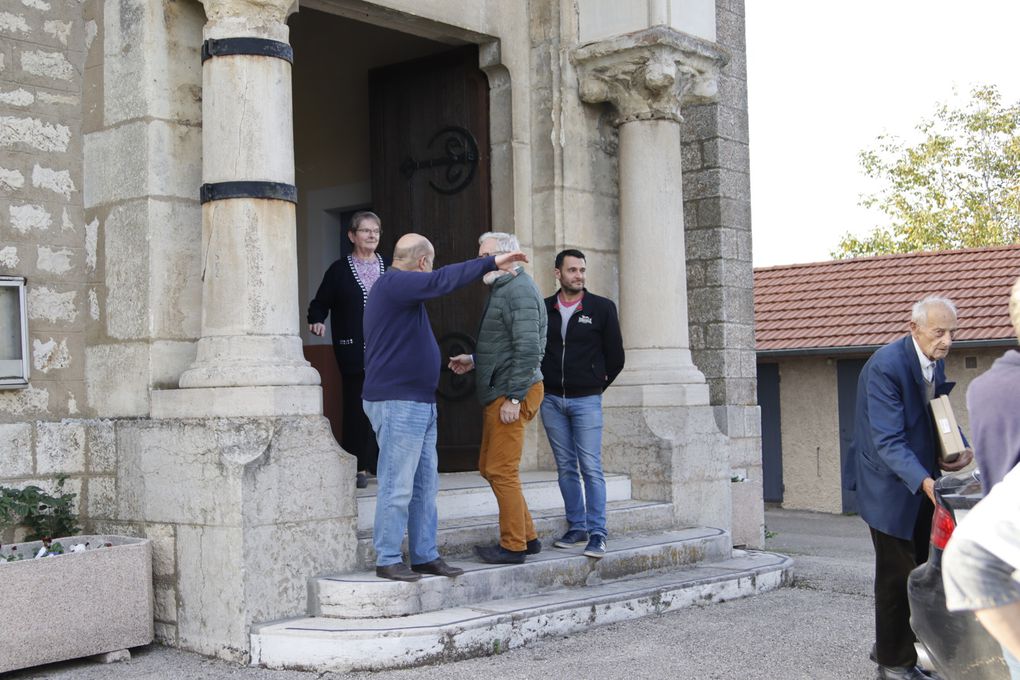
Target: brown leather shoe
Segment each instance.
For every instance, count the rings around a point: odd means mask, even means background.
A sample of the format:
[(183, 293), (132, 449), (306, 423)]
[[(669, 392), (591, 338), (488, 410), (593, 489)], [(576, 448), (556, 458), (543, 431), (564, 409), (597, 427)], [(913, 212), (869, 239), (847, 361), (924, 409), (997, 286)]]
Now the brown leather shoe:
[(390, 565), (376, 567), (376, 576), (391, 580), (409, 582), (414, 582), (422, 579), (421, 575), (410, 570), (403, 562)]
[(463, 569), (449, 565), (441, 557), (429, 562), (416, 565), (411, 564), (411, 570), (420, 574), (426, 574), (449, 577), (455, 577), (464, 573)]

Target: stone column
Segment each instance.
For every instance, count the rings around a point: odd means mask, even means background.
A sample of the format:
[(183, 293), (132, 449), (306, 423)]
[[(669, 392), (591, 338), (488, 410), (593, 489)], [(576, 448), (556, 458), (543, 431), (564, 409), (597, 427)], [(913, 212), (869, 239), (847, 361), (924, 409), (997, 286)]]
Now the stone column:
[(203, 0), (207, 18), (203, 56), (202, 314), (196, 361), (180, 377), (180, 390), (154, 395), (153, 416), (160, 417), (272, 415), (322, 413), (318, 374), (304, 358), (299, 332), (300, 304), (298, 299), (291, 74), (291, 58), (286, 17), (293, 0)]
[(627, 366), (615, 384), (625, 388), (614, 390), (614, 399), (637, 405), (708, 404), (708, 389), (703, 375), (692, 362), (689, 342), (681, 158), (681, 103), (707, 99), (715, 95), (717, 73), (725, 60), (725, 52), (712, 43), (660, 26), (582, 47), (574, 52), (573, 60), (578, 69), (580, 98), (587, 103), (611, 102), (617, 112), (616, 124), (619, 128), (620, 258), (620, 317), (627, 353)]
[(681, 104), (714, 97), (718, 72), (727, 54), (716, 45), (662, 25), (580, 47), (571, 55), (578, 74), (580, 99), (589, 104), (611, 103), (619, 130), (620, 270), (620, 316), (627, 357), (625, 369), (604, 397), (605, 435), (603, 454), (606, 469), (630, 473), (634, 497), (671, 501), (676, 524), (712, 526), (728, 530), (731, 524), (729, 442), (716, 426), (705, 378), (692, 361), (689, 342), (681, 160)]
[(162, 642), (243, 663), (250, 661), (250, 634), (252, 625), (301, 614), (306, 608), (308, 577), (355, 567), (356, 559), (355, 459), (339, 449), (322, 414), (318, 373), (303, 359), (299, 334), (290, 50), (285, 19), (294, 0), (204, 0), (202, 135), (202, 316), (196, 361), (180, 376), (180, 388), (151, 391), (151, 418), (122, 422), (117, 427), (118, 468), (116, 509), (110, 521), (161, 528), (171, 565), (157, 575), (162, 604)]

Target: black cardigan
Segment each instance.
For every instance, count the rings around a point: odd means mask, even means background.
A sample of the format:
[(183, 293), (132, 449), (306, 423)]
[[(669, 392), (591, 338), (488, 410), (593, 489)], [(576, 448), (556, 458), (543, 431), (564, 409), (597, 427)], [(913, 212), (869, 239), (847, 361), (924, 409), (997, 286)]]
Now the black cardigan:
[[(363, 315), (368, 293), (354, 271), (353, 256), (349, 255), (334, 262), (327, 270), (314, 298), (309, 304), (307, 319), (308, 324), (323, 323), (328, 315), (331, 321), (331, 331), (334, 350), (341, 373), (355, 373), (364, 371), (364, 348)], [(380, 274), (391, 264), (376, 253)]]

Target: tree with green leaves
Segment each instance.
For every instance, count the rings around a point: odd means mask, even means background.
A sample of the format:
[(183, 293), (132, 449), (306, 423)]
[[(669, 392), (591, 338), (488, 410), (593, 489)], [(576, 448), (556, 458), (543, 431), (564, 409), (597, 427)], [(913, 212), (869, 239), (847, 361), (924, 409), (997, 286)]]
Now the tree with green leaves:
[(880, 209), (890, 221), (861, 238), (846, 233), (831, 256), (838, 258), (1001, 245), (1020, 243), (1020, 102), (1004, 106), (996, 86), (974, 87), (967, 102), (956, 108), (941, 103), (932, 117), (917, 125), (921, 140), (913, 145), (896, 136), (880, 135), (876, 148), (861, 152), (860, 162), (867, 177), (879, 180), (882, 186), (878, 192), (862, 197), (861, 205)]

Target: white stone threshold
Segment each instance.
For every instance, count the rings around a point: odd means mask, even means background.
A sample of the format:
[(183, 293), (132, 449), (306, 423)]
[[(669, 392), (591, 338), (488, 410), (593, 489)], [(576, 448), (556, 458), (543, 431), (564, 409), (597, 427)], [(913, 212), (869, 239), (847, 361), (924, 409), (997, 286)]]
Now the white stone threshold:
[(254, 626), (251, 637), (252, 664), (277, 669), (300, 669), (343, 672), (407, 667), (498, 653), (546, 636), (568, 634), (578, 630), (670, 612), (694, 605), (729, 600), (761, 593), (784, 585), (790, 576), (793, 560), (783, 555), (753, 551), (735, 551), (730, 559), (687, 567), (653, 575), (548, 591), (523, 597), (496, 600), (403, 617), (363, 619), (309, 617)]

